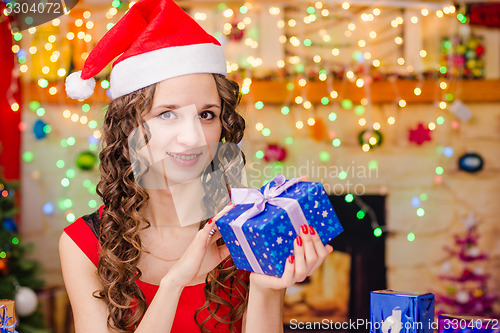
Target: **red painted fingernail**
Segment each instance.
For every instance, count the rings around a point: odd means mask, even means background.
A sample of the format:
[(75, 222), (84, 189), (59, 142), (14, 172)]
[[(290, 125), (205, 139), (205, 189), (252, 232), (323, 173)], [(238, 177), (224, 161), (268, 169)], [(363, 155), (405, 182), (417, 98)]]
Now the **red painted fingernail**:
[(315, 235), (316, 233), (313, 227), (311, 226), (309, 226), (310, 232), (311, 235)]
[(298, 237), (296, 238), (298, 246), (302, 246), (302, 240), (300, 236), (296, 236)]
[(208, 224), (211, 224), (213, 222), (213, 218), (210, 218), (208, 222)]
[(292, 265), (294, 261), (294, 259), (293, 254), (292, 256), (291, 254), (288, 258), (289, 261)]
[(234, 206), (234, 203), (230, 202), (229, 203), (226, 207)]
[(308, 226), (304, 224), (304, 225), (301, 226), (302, 231), (304, 234), (308, 234)]

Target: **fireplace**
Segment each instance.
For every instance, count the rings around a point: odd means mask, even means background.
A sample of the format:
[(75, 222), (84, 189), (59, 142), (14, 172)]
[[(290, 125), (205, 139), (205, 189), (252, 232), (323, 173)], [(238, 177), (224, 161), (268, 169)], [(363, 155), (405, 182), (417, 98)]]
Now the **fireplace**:
[[(343, 196), (329, 196), (332, 204), (344, 228), (344, 232), (331, 242), (335, 251), (328, 260), (323, 266), (331, 265), (335, 273), (328, 272), (327, 268), (323, 267), (311, 277), (291, 288), (287, 292), (285, 307), (285, 322), (286, 332), (324, 332), (333, 327), (332, 322), (354, 321), (358, 319), (369, 320), (370, 312), (370, 290), (386, 289), (385, 246), (385, 236), (383, 232), (378, 238), (374, 234), (374, 228), (378, 226), (385, 227), (385, 205), (386, 197), (378, 195), (365, 195), (354, 198)], [(315, 298), (313, 294), (322, 294), (331, 295), (330, 311), (324, 306), (329, 304), (324, 301), (325, 297), (319, 296)], [(354, 329), (347, 330), (339, 329), (339, 331), (362, 332), (367, 331), (363, 328), (358, 330)], [(328, 325), (318, 325), (324, 319), (328, 319)], [(310, 327), (316, 323), (316, 329), (305, 329)], [(316, 299), (321, 304), (315, 305)], [(310, 293), (303, 296), (304, 291)], [(361, 209), (364, 213), (358, 213)]]

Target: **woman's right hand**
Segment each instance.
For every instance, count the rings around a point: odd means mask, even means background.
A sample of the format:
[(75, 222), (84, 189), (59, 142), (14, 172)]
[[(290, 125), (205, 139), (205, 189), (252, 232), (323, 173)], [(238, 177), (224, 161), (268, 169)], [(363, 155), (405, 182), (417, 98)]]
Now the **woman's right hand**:
[(229, 255), (229, 251), (226, 245), (217, 246), (216, 242), (221, 236), (216, 226), (215, 221), (225, 214), (235, 206), (233, 203), (230, 203), (210, 220), (206, 224), (203, 228), (198, 231), (193, 240), (182, 256), (177, 262), (162, 279), (162, 283), (172, 283), (176, 286), (182, 288), (190, 284), (196, 277), (205, 276), (223, 261)]

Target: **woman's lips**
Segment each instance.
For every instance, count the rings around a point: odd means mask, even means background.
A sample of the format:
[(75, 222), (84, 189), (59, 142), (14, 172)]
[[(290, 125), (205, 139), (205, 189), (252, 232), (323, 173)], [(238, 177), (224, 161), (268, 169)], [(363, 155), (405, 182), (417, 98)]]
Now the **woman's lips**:
[(201, 154), (202, 153), (193, 154), (173, 153), (167, 152), (166, 154), (177, 164), (181, 166), (192, 166), (196, 164), (200, 158)]

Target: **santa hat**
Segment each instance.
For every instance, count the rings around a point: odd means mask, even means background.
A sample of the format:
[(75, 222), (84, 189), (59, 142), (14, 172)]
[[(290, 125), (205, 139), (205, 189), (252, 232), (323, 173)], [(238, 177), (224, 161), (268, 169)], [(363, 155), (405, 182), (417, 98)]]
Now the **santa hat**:
[(89, 54), (82, 70), (71, 74), (66, 79), (66, 91), (69, 97), (76, 99), (85, 99), (91, 96), (95, 87), (95, 82), (93, 78), (115, 58), (122, 54), (113, 64), (110, 81), (111, 97), (114, 99), (166, 79), (192, 73), (217, 73), (226, 76), (226, 62), (221, 45), (214, 37), (210, 35), (192, 18), (172, 0), (140, 0), (132, 6), (126, 14), (106, 33)]

